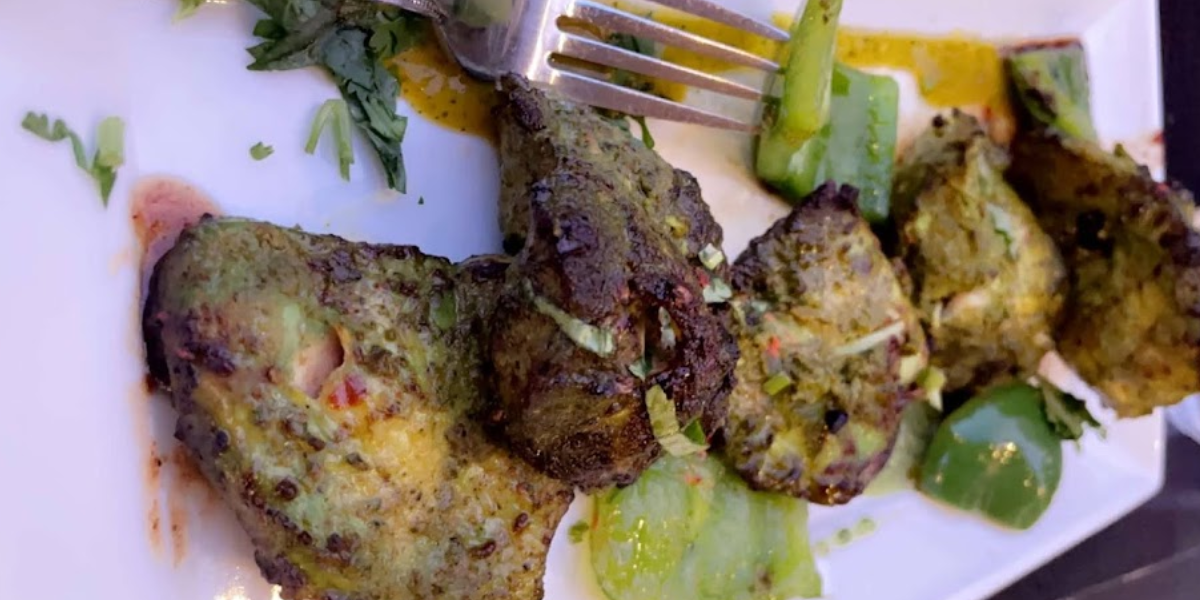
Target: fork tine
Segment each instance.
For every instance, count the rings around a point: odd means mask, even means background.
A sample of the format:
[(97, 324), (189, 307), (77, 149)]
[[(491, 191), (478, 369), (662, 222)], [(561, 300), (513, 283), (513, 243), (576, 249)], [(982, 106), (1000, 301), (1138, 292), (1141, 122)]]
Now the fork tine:
[(655, 78), (668, 80), (713, 91), (751, 100), (758, 100), (763, 94), (762, 90), (724, 79), (718, 76), (678, 65), (601, 42), (567, 33), (564, 33), (560, 41), (558, 51), (562, 55)]
[(731, 46), (648, 19), (639, 17), (617, 9), (586, 0), (578, 0), (572, 8), (573, 16), (608, 30), (614, 31), (652, 40), (666, 45), (683, 49), (702, 55), (732, 63), (773, 72), (778, 71), (780, 67), (777, 63), (744, 50)]
[(712, 20), (768, 38), (778, 41), (788, 41), (790, 37), (788, 32), (773, 25), (744, 15), (708, 0), (649, 0), (655, 3), (687, 13)]
[(704, 110), (677, 103), (666, 99), (559, 68), (550, 68), (550, 78), (544, 85), (578, 102), (640, 116), (696, 124), (703, 126), (747, 132), (757, 132), (757, 124), (746, 123)]

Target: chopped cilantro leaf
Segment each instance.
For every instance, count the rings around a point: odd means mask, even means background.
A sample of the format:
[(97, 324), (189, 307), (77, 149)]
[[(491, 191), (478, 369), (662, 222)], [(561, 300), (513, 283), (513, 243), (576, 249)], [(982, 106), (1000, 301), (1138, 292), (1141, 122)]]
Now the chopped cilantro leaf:
[(257, 161), (260, 161), (272, 155), (274, 151), (273, 147), (258, 141), (250, 150), (250, 154), (253, 159)]
[(641, 135), (641, 141), (647, 149), (653, 150), (655, 146), (655, 141), (648, 127), (644, 116), (631, 116), (632, 119), (640, 125), (642, 134)]
[[(661, 386), (655, 385), (646, 392), (645, 401), (654, 435), (665, 451), (673, 456), (684, 456), (705, 451), (708, 447), (702, 430), (696, 433), (699, 427), (698, 422), (694, 422), (695, 428), (689, 433), (681, 430), (679, 424), (674, 402), (668, 398)], [(693, 436), (698, 437), (701, 441), (696, 441)], [(691, 423), (688, 428), (693, 428)]]
[(316, 150), (323, 131), (327, 128), (331, 130), (336, 148), (339, 164), (339, 170), (342, 178), (348, 181), (350, 177), (350, 168), (354, 161), (354, 155), (352, 141), (350, 137), (351, 119), (349, 110), (345, 101), (337, 99), (332, 99), (325, 102), (320, 108), (315, 116), (305, 148), (305, 153), (314, 154)]
[(649, 374), (651, 366), (649, 361), (644, 358), (628, 366), (629, 372), (639, 379), (644, 381)]
[(1046, 417), (1055, 433), (1062, 439), (1076, 442), (1081, 439), (1086, 426), (1091, 426), (1102, 430), (1102, 426), (1088, 410), (1084, 401), (1054, 387), (1047, 382), (1043, 381), (1041, 387), (1045, 404)]
[(569, 541), (573, 544), (581, 543), (586, 535), (590, 530), (589, 524), (585, 521), (581, 520), (572, 525), (568, 530), (568, 535)]
[(793, 384), (793, 380), (785, 373), (777, 373), (768, 379), (763, 385), (763, 389), (769, 396), (773, 396), (779, 393)]
[(712, 271), (717, 269), (720, 265), (724, 263), (726, 258), (723, 252), (711, 244), (707, 244), (699, 253), (699, 259), (706, 269)]
[(610, 356), (615, 352), (616, 346), (614, 333), (609, 329), (589, 324), (571, 315), (533, 292), (532, 287), (527, 284), (526, 288), (527, 292), (532, 298), (537, 311), (553, 320), (564, 334), (577, 345), (599, 356)]
[[(264, 40), (248, 50), (255, 61), (248, 67), (252, 70), (283, 70), (322, 65), (332, 77), (341, 92), (347, 112), (334, 115), (333, 127), (349, 136), (347, 124), (352, 122), (367, 139), (381, 162), (389, 187), (403, 193), (407, 187), (401, 148), (407, 121), (396, 113), (399, 83), (383, 61), (420, 40), (424, 33), (423, 21), (415, 14), (367, 0), (248, 0), (270, 17), (256, 23), (253, 33)], [(346, 153), (338, 152), (343, 174), (347, 173)]]
[(728, 284), (720, 278), (714, 276), (706, 286), (702, 290), (705, 302), (709, 304), (717, 304), (727, 302), (732, 296), (732, 291)]
[(78, 134), (70, 128), (60, 119), (55, 119), (52, 124), (47, 114), (26, 113), (21, 125), (24, 129), (44, 140), (54, 142), (70, 140), (74, 159), (78, 167), (89, 173), (98, 186), (103, 204), (106, 207), (117, 177), (117, 169), (124, 164), (124, 122), (116, 117), (105, 118), (97, 127), (97, 148), (93, 159), (89, 162), (83, 144)]

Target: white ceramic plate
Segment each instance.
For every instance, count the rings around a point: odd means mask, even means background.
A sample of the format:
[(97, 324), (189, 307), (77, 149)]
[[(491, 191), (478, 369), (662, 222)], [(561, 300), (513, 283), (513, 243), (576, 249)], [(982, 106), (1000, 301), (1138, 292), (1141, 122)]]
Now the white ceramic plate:
[[(138, 178), (155, 173), (179, 176), (207, 191), (227, 212), (362, 240), (408, 243), (456, 259), (500, 248), (496, 222), (497, 167), (493, 150), (481, 140), (458, 136), (418, 118), (412, 120), (405, 146), (411, 184), (406, 198), (386, 193), (368, 150), (360, 146), (351, 184), (341, 182), (328, 152), (310, 158), (300, 150), (316, 106), (337, 93), (316, 70), (263, 74), (244, 71), (253, 13), (241, 4), (207, 7), (191, 20), (173, 25), (174, 0), (5, 0), (0, 6), (0, 199), (7, 213), (0, 223), (3, 413), (0, 423), (0, 599), (265, 600), (274, 594), (253, 565), (250, 546), (230, 514), (193, 475), (175, 464), (170, 408), (144, 391), (136, 301), (138, 252), (129, 221), (129, 191)], [(913, 493), (859, 500), (844, 508), (815, 510), (810, 527), (817, 541), (868, 516), (878, 522), (877, 532), (823, 559), (828, 597), (842, 599), (975, 599), (985, 597), (1131, 510), (1161, 487), (1163, 421), (1159, 416), (1108, 425), (1107, 441), (1089, 434), (1080, 453), (1068, 448), (1063, 484), (1047, 515), (1030, 532), (1012, 533), (937, 506)], [(1083, 35), (1090, 49), (1098, 126), (1107, 141), (1145, 142), (1161, 127), (1156, 8), (1151, 0), (848, 0), (844, 21), (850, 25), (944, 33), (961, 30), (1001, 38)], [(743, 172), (745, 143), (727, 135), (664, 124), (652, 124), (664, 156), (698, 176), (735, 254), (785, 208), (750, 185)], [(20, 130), (18, 123), (26, 110), (50, 111), (89, 134), (102, 116), (119, 114), (128, 124), (128, 157), (109, 208), (102, 210), (91, 183), (73, 165), (66, 147), (47, 144)], [(546, 597), (557, 600), (600, 598), (578, 547), (566, 543), (565, 530), (586, 508), (578, 504), (554, 542)], [(274, 145), (277, 154), (262, 163), (251, 161), (247, 149), (260, 140)], [(793, 0), (739, 2), (758, 11), (793, 10)]]

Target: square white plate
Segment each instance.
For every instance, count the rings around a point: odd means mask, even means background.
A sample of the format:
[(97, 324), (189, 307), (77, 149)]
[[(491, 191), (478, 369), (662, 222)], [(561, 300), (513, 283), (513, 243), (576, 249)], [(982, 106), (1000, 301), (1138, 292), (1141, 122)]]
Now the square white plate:
[[(332, 155), (303, 155), (304, 136), (317, 105), (337, 92), (316, 70), (264, 74), (245, 71), (253, 13), (243, 5), (206, 7), (185, 23), (172, 23), (175, 0), (9, 0), (0, 5), (0, 199), (7, 213), (0, 223), (3, 407), (0, 423), (0, 599), (176, 600), (272, 598), (273, 591), (256, 571), (247, 540), (229, 513), (193, 474), (176, 463), (170, 408), (145, 392), (136, 298), (138, 251), (129, 221), (129, 189), (144, 175), (180, 176), (207, 191), (226, 212), (368, 241), (408, 243), (455, 259), (499, 249), (495, 201), (498, 175), (494, 151), (482, 140), (455, 135), (417, 117), (411, 120), (405, 150), (411, 180), (407, 197), (386, 193), (369, 149), (359, 146), (351, 184), (338, 179)], [(877, 532), (824, 558), (827, 597), (848, 600), (982, 599), (1133, 509), (1158, 491), (1163, 475), (1163, 424), (1158, 414), (1139, 420), (1108, 424), (1106, 441), (1090, 434), (1079, 453), (1068, 447), (1062, 486), (1046, 517), (1029, 532), (1010, 533), (907, 493), (812, 512), (812, 537), (817, 541), (868, 516), (879, 524)], [(1001, 39), (1082, 34), (1090, 52), (1096, 119), (1104, 139), (1144, 145), (1161, 126), (1156, 4), (1149, 0), (846, 0), (846, 25), (938, 33), (964, 31)], [(745, 172), (746, 140), (724, 134), (657, 122), (651, 125), (666, 158), (697, 176), (727, 235), (727, 251), (734, 255), (787, 208), (758, 191)], [(38, 141), (18, 127), (27, 110), (47, 111), (78, 127), (86, 139), (102, 116), (117, 115), (126, 119), (128, 156), (108, 210), (101, 207), (91, 182), (74, 167), (66, 147)], [(565, 530), (586, 508), (578, 504), (554, 540), (546, 597), (556, 600), (600, 598), (579, 549), (566, 542)], [(739, 2), (760, 14), (794, 8), (792, 0)], [(276, 154), (264, 162), (252, 162), (247, 149), (260, 140), (275, 146)]]

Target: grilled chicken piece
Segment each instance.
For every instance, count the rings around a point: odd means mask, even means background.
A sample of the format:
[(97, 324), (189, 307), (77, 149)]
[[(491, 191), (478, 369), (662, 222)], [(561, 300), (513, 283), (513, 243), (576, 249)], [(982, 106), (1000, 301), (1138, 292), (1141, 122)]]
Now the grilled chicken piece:
[[(723, 424), (737, 353), (736, 344), (705, 299), (705, 283), (710, 276), (699, 257), (702, 250), (720, 248), (721, 231), (708, 212), (693, 178), (672, 168), (620, 128), (588, 109), (550, 98), (518, 78), (505, 79), (506, 100), (499, 109), (503, 182), (502, 212), (509, 239), (522, 239), (493, 320), (490, 347), (496, 403), (490, 418), (518, 453), (545, 472), (587, 490), (630, 483), (660, 454), (643, 396), (656, 384), (673, 400), (681, 428), (696, 420), (709, 435)], [(726, 265), (719, 265), (714, 276), (724, 274)]]
[(462, 269), (410, 247), (357, 244), (250, 221), (208, 219), (187, 230), (155, 270), (143, 319), (151, 373), (167, 388), (179, 413), (176, 434), (235, 512), (254, 543), (256, 560), (267, 579), (282, 586), (284, 598), (365, 600), (541, 598), (545, 560), (551, 537), (573, 493), (492, 443), (467, 415), (481, 406), (480, 353), (473, 336), (505, 265), (475, 260)]
[(977, 390), (996, 380), (1034, 374), (1043, 355), (1053, 348), (1053, 332), (1064, 301), (1066, 272), (1058, 251), (1029, 209), (1002, 178), (1009, 157), (990, 140), (975, 118), (956, 112), (948, 119), (939, 117), (900, 160), (894, 194), (894, 216), (898, 229), (899, 255), (910, 269), (916, 290), (915, 301), (932, 346), (932, 364), (947, 373), (946, 391)]
[(737, 370), (738, 385), (730, 397), (725, 453), (752, 487), (790, 494), (824, 504), (842, 504), (857, 496), (884, 466), (897, 435), (901, 412), (913, 395), (912, 384), (927, 362), (925, 339), (915, 311), (880, 244), (856, 208), (857, 190), (826, 185), (817, 190), (762, 236), (754, 240), (734, 266), (734, 323), (742, 357)]
[(1147, 171), (1125, 155), (1105, 153), (1097, 144), (1081, 139), (1067, 139), (1056, 133), (1043, 131), (1021, 134), (1015, 142), (1011, 176), (1015, 184), (1032, 203), (1041, 223), (1059, 244), (1071, 270), (1071, 288), (1064, 322), (1058, 334), (1060, 352), (1088, 383), (1097, 388), (1121, 417), (1136, 417), (1200, 391), (1200, 236), (1193, 227), (1194, 199), (1186, 190), (1155, 182)]

